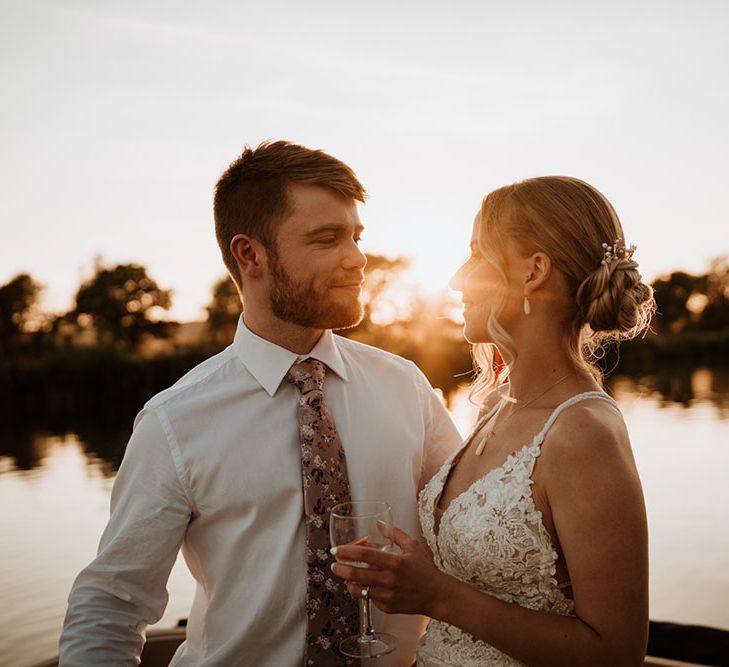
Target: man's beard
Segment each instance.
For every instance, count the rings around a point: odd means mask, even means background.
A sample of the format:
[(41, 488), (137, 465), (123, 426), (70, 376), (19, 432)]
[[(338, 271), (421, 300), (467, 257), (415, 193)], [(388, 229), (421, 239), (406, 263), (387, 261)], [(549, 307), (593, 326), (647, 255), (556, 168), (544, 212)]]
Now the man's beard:
[(273, 314), (280, 319), (303, 327), (319, 329), (341, 329), (355, 327), (362, 319), (364, 311), (359, 299), (354, 295), (345, 301), (328, 298), (328, 290), (317, 290), (311, 282), (304, 285), (296, 285), (279, 261), (274, 251), (268, 254), (272, 278), (272, 285), (269, 300)]

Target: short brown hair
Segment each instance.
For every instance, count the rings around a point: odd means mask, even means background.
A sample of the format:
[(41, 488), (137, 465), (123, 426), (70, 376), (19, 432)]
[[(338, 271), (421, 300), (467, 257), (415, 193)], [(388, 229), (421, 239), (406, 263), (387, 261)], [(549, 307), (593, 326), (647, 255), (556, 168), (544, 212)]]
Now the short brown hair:
[(363, 202), (366, 192), (349, 166), (320, 150), (315, 150), (287, 141), (264, 141), (255, 150), (246, 145), (243, 152), (227, 169), (219, 179), (215, 187), (214, 212), (216, 236), (226, 267), (237, 284), (239, 280), (236, 263), (230, 250), (231, 238), (240, 233), (249, 235), (275, 251), (275, 223), (281, 220), (288, 210), (287, 185), (291, 182), (320, 185), (350, 199)]

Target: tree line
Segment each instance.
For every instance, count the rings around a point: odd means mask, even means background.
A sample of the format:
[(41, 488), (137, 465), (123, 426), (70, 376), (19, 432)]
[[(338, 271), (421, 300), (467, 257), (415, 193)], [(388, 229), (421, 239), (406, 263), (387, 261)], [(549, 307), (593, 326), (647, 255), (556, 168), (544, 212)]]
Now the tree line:
[[(172, 290), (161, 287), (144, 266), (130, 263), (106, 267), (97, 261), (93, 274), (77, 288), (72, 307), (63, 314), (44, 313), (39, 306), (43, 287), (31, 276), (22, 272), (0, 287), (0, 364), (11, 365), (18, 360), (53, 358), (59, 365), (64, 356), (80, 350), (92, 351), (96, 358), (135, 358), (139, 369), (157, 356), (185, 358), (190, 364), (231, 342), (242, 306), (236, 287), (227, 274), (212, 286), (205, 320), (194, 340), (180, 341), (180, 323), (165, 318), (172, 304)], [(400, 276), (408, 266), (407, 259), (368, 255), (363, 295), (365, 315), (359, 326), (339, 333), (415, 360), (433, 383), (447, 392), (466, 380), (472, 368), (470, 353), (456, 316), (460, 304), (445, 292), (431, 297), (412, 287), (404, 289)], [(651, 330), (644, 340), (622, 345), (619, 357), (608, 349), (605, 365), (609, 369), (619, 364), (630, 370), (631, 365), (644, 370), (665, 360), (682, 356), (692, 362), (729, 360), (729, 258), (723, 257), (713, 260), (705, 273), (694, 275), (680, 270), (653, 281), (658, 311)]]
[[(17, 275), (0, 287), (0, 353), (7, 354), (58, 346), (73, 346), (87, 334), (97, 345), (138, 352), (149, 339), (168, 339), (174, 336), (179, 323), (161, 317), (172, 305), (172, 290), (160, 287), (144, 266), (132, 263), (106, 267), (97, 261), (93, 275), (78, 287), (71, 310), (61, 314), (44, 313), (38, 308), (43, 287), (27, 272)], [(656, 335), (723, 331), (729, 328), (729, 258), (721, 257), (712, 261), (705, 273), (694, 275), (680, 270), (653, 281), (658, 310), (652, 329)], [(417, 334), (425, 328), (427, 317), (436, 317), (441, 326), (455, 304), (446, 297), (436, 298), (438, 312), (433, 312), (433, 299), (429, 301), (412, 289), (407, 296), (409, 306), (407, 316), (391, 317), (382, 325), (371, 317), (387, 305), (391, 287), (409, 263), (403, 257), (392, 259), (377, 255), (368, 255), (364, 289), (365, 318), (355, 330), (342, 333), (383, 343), (393, 336), (392, 344), (397, 345), (401, 327), (407, 328), (409, 337), (423, 338)], [(206, 307), (206, 335), (209, 342), (225, 345), (230, 341), (241, 307), (238, 291), (228, 276), (224, 276), (211, 287), (211, 300)]]
[(84, 334), (92, 334), (95, 345), (137, 351), (146, 338), (170, 338), (178, 323), (154, 317), (155, 313), (169, 309), (172, 304), (172, 291), (160, 288), (155, 280), (149, 276), (145, 267), (135, 264), (122, 264), (112, 267), (105, 267), (97, 264), (93, 276), (82, 283), (75, 294), (73, 308), (59, 315), (40, 311), (39, 302), (43, 287), (29, 274), (21, 273), (0, 287), (0, 353), (7, 355), (11, 353), (37, 352), (53, 348), (74, 346), (84, 339)]
[[(227, 275), (213, 284), (205, 318), (195, 339), (183, 341), (183, 325), (165, 318), (172, 303), (172, 291), (161, 287), (142, 265), (128, 264), (109, 266), (96, 265), (93, 275), (79, 286), (71, 309), (61, 314), (45, 313), (40, 307), (41, 285), (29, 274), (19, 274), (0, 287), (0, 418), (8, 435), (0, 452), (24, 461), (28, 426), (53, 433), (80, 432), (93, 450), (116, 466), (121, 457), (134, 416), (147, 400), (232, 340), (241, 309), (238, 292)], [(647, 337), (608, 348), (601, 362), (608, 386), (619, 375), (632, 375), (642, 388), (675, 400), (691, 402), (694, 367), (729, 363), (729, 263), (726, 258), (713, 261), (706, 272), (696, 276), (680, 270), (653, 281), (659, 312)], [(431, 297), (413, 288), (403, 288), (402, 274), (409, 265), (404, 258), (369, 255), (363, 296), (365, 315), (359, 326), (340, 333), (411, 359), (446, 396), (472, 379), (473, 362), (458, 320), (459, 302), (445, 292)], [(729, 373), (711, 374), (715, 382), (729, 382)], [(716, 386), (717, 395), (726, 395), (726, 386)]]
[[(43, 287), (29, 274), (19, 274), (0, 287), (0, 417), (8, 424), (39, 423), (52, 430), (79, 429), (83, 423), (127, 424), (148, 398), (172, 383), (195, 365), (231, 342), (242, 307), (236, 287), (227, 274), (213, 284), (204, 322), (193, 337), (183, 335), (185, 326), (166, 317), (172, 302), (172, 292), (159, 284), (142, 265), (130, 264), (103, 266), (98, 262), (92, 275), (79, 286), (71, 308), (62, 314), (43, 312), (39, 305)], [(398, 277), (408, 266), (406, 259), (369, 255), (363, 292), (364, 318), (357, 327), (339, 333), (383, 348), (414, 360), (436, 386), (448, 394), (472, 368), (469, 348), (461, 334), (461, 325), (446, 315), (457, 306), (445, 294), (430, 298), (413, 290), (394, 296), (399, 287)]]
[[(173, 340), (182, 324), (164, 317), (172, 305), (172, 291), (161, 287), (142, 265), (124, 264), (108, 267), (97, 263), (93, 275), (78, 287), (71, 309), (61, 314), (45, 313), (38, 308), (43, 287), (31, 276), (25, 273), (16, 276), (0, 287), (0, 352), (5, 358), (51, 350), (93, 346), (119, 352), (143, 354), (152, 340)], [(405, 310), (391, 307), (393, 287), (398, 284), (398, 277), (408, 266), (408, 260), (368, 254), (363, 293), (364, 317), (359, 326), (339, 333), (395, 351), (421, 346), (426, 338), (432, 343), (434, 331), (447, 329), (460, 340), (460, 326), (446, 314), (456, 306), (446, 295), (428, 298), (411, 289), (406, 296)], [(242, 309), (239, 293), (232, 281), (226, 274), (212, 286), (203, 329), (195, 343), (222, 348), (231, 341)]]

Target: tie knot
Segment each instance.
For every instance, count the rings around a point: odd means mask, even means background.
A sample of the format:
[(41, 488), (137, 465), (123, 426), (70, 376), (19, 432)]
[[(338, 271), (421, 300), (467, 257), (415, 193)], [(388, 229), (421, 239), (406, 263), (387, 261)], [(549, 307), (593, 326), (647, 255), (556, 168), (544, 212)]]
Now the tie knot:
[(326, 370), (326, 366), (321, 362), (312, 358), (308, 358), (292, 365), (286, 376), (288, 381), (295, 385), (303, 395), (315, 389), (322, 390)]

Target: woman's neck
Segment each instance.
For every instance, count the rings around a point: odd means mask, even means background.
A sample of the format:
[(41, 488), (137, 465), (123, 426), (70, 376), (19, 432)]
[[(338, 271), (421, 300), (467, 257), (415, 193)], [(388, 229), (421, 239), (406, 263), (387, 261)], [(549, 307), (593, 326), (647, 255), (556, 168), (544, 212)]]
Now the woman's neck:
[(563, 350), (531, 348), (526, 351), (520, 351), (517, 358), (511, 367), (509, 376), (510, 394), (520, 402), (527, 401), (553, 385), (573, 384), (573, 380), (581, 384), (586, 383), (592, 386), (594, 382), (585, 369), (576, 365), (569, 355)]

